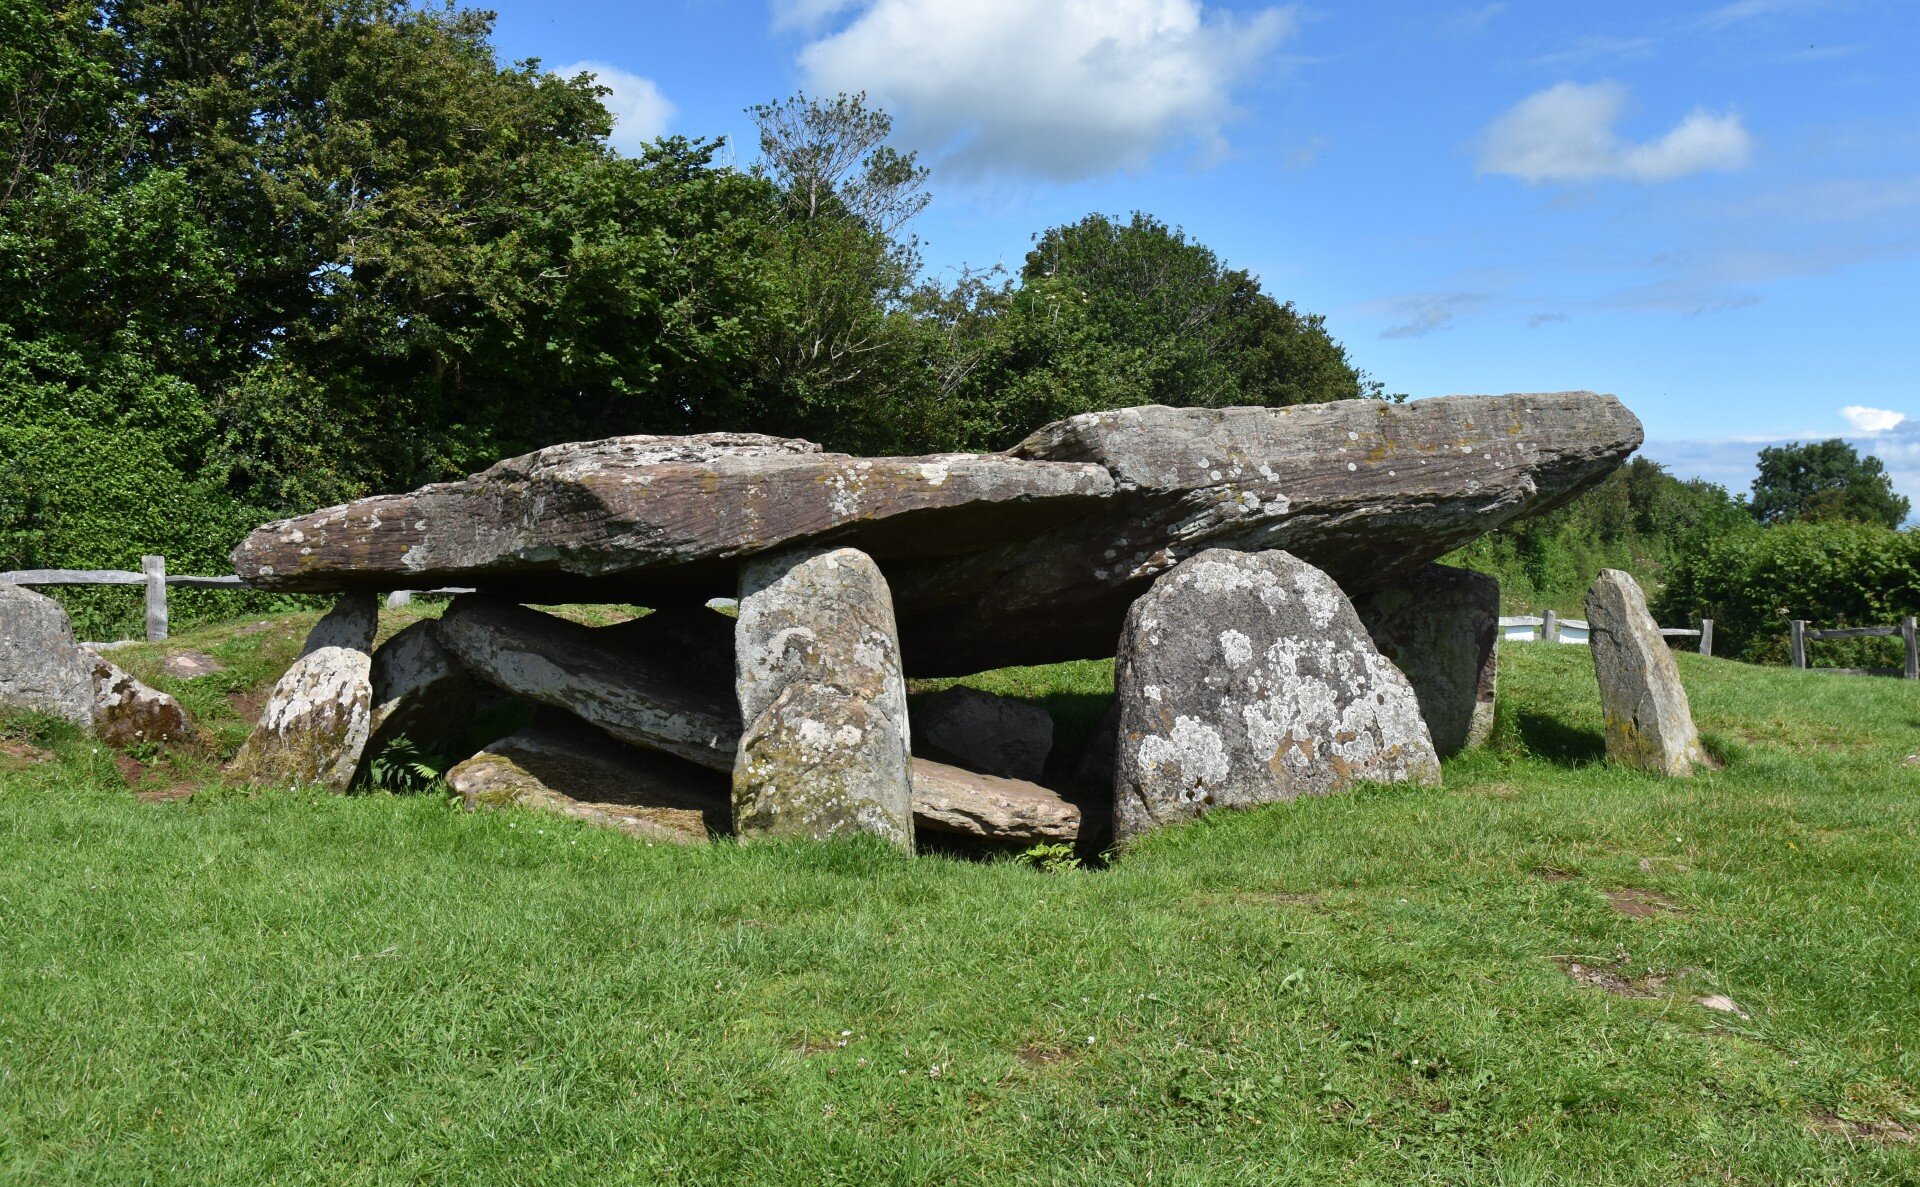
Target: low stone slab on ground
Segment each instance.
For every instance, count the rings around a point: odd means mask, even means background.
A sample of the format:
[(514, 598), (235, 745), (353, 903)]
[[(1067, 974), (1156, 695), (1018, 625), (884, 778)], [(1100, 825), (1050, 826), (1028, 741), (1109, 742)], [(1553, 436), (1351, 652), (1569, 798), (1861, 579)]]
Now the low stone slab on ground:
[(54, 600), (28, 589), (0, 582), (0, 710), (20, 710), (43, 713), (90, 731), (93, 727), (94, 693), (90, 659), (78, 646), (66, 611)]
[(911, 725), (915, 747), (930, 746), (952, 757), (971, 769), (1016, 780), (1037, 781), (1042, 778), (1053, 746), (1054, 720), (1045, 710), (1030, 704), (965, 686), (955, 686), (923, 696), (912, 708)]
[(1648, 610), (1643, 591), (1628, 573), (1610, 569), (1600, 572), (1585, 597), (1590, 641), (1603, 713), (1608, 760), (1669, 776), (1682, 777), (1714, 764), (1700, 742), (1672, 652)]
[(705, 843), (711, 835), (730, 831), (729, 781), (724, 775), (667, 754), (621, 743), (586, 725), (542, 721), (495, 742), (450, 770), (446, 780), (470, 810), (512, 805), (547, 811), (600, 826), (611, 827), (645, 840), (687, 844)]
[(1439, 765), (1413, 689), (1402, 674), (1379, 653), (1346, 596), (1324, 572), (1284, 552), (1246, 553), (1211, 549), (1175, 567), (1135, 604), (1127, 617), (1115, 673), (1119, 709), (1114, 829), (1119, 842), (1218, 807), (1242, 807), (1338, 792), (1361, 782), (1439, 782)]
[(212, 741), (173, 697), (141, 682), (102, 656), (93, 655), (91, 676), (94, 691), (93, 726), (96, 736), (109, 745), (124, 749), (145, 745), (207, 750)]
[(979, 773), (917, 757), (912, 764), (913, 810), (916, 829), (995, 842), (1017, 843), (1072, 842), (1080, 836), (1082, 815), (1079, 808), (1054, 791), (1031, 782)]
[(885, 580), (871, 558), (852, 548), (792, 554), (753, 562), (743, 571), (738, 622), (736, 677), (742, 730), (733, 782), (734, 825), (741, 837), (874, 835), (910, 851), (913, 845), (912, 786), (905, 687), (891, 601)]
[(637, 625), (592, 628), (510, 603), (470, 596), (457, 598), (440, 619), (436, 637), (473, 675), (511, 693), (570, 712), (622, 741), (655, 748), (718, 771), (732, 771), (740, 728), (736, 705), (710, 691), (710, 682), (660, 659), (632, 637)]
[(1444, 758), (1484, 744), (1492, 732), (1496, 694), (1499, 605), (1499, 580), (1489, 575), (1434, 563), (1403, 580), (1354, 599), (1353, 604), (1379, 651), (1398, 667), (1412, 685), (1438, 755)]
[(168, 654), (160, 662), (160, 672), (168, 678), (183, 681), (220, 673), (226, 670), (226, 666), (211, 655), (195, 651), (185, 651)]

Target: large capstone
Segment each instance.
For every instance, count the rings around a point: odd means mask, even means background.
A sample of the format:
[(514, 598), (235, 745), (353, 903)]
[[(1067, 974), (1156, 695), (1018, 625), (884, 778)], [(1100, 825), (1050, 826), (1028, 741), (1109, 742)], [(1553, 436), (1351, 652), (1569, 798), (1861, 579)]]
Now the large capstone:
[(1362, 782), (1438, 782), (1439, 764), (1411, 684), (1376, 648), (1346, 596), (1327, 574), (1287, 553), (1207, 550), (1177, 566), (1158, 580), (1127, 614), (1116, 669), (1118, 720), (1114, 829), (1119, 842), (1218, 807), (1242, 807), (1340, 791)]
[(439, 621), (436, 637), (472, 674), (510, 693), (570, 712), (620, 740), (657, 749), (718, 771), (732, 770), (740, 727), (736, 707), (724, 692), (724, 673), (707, 677), (655, 652), (645, 640), (644, 619), (630, 627), (591, 628), (514, 604), (477, 597), (457, 598)]
[(1611, 761), (1669, 776), (1689, 776), (1697, 767), (1714, 765), (1700, 743), (1690, 712), (1689, 701), (1670, 650), (1648, 610), (1643, 592), (1629, 574), (1608, 568), (1600, 573), (1586, 595), (1590, 642), (1603, 710), (1607, 757)]
[(364, 613), (366, 598), (350, 594), (314, 627), (301, 654), (272, 689), (255, 728), (236, 754), (228, 771), (234, 778), (265, 786), (316, 786), (338, 793), (349, 789), (370, 737), (372, 631)]
[(1486, 743), (1494, 722), (1499, 626), (1499, 582), (1490, 575), (1435, 564), (1429, 565), (1409, 577), (1354, 599), (1354, 607), (1379, 650), (1401, 670), (1413, 687), (1437, 753), (1443, 758)]
[(583, 724), (546, 719), (492, 743), (448, 772), (448, 784), (470, 810), (513, 806), (545, 811), (618, 830), (645, 840), (699, 844), (729, 828), (728, 780), (723, 774), (656, 751), (623, 744)]
[(1605, 477), (1641, 443), (1640, 423), (1612, 397), (1582, 393), (1446, 397), (1400, 404), (1369, 399), (1282, 408), (1137, 408), (1078, 416), (1046, 426), (1006, 454), (864, 459), (820, 452), (812, 443), (744, 434), (622, 438), (559, 446), (505, 461), (466, 480), (344, 505), (258, 528), (233, 554), (236, 571), (257, 587), (305, 591), (458, 585), (513, 599), (690, 604), (730, 593), (743, 563), (801, 547), (855, 546), (878, 561), (892, 588), (906, 661), (917, 675), (962, 674), (999, 666), (1111, 655), (1127, 607), (1162, 573), (1206, 548), (1285, 549), (1327, 571), (1353, 593), (1401, 580), (1441, 555), (1513, 519), (1555, 507)]
[(60, 604), (36, 592), (0, 582), (0, 710), (25, 710), (49, 715), (91, 731), (94, 698), (90, 659), (77, 645), (68, 616)]
[(923, 696), (912, 710), (913, 739), (917, 749), (927, 748), (954, 759), (969, 769), (1006, 778), (1033, 782), (1042, 779), (1053, 746), (1054, 724), (1051, 716), (1040, 707), (966, 686), (955, 686)]
[(852, 548), (787, 554), (749, 564), (743, 575), (738, 604), (736, 681), (742, 731), (733, 778), (734, 823), (739, 835), (826, 837), (871, 834), (910, 850), (913, 845), (911, 772), (906, 698), (893, 611), (885, 579), (869, 556)]

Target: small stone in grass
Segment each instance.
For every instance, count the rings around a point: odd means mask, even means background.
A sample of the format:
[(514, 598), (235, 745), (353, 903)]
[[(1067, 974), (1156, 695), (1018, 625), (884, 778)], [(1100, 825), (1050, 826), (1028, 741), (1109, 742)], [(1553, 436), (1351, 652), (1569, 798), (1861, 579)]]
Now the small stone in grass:
[(1696, 998), (1698, 1004), (1705, 1008), (1721, 1012), (1733, 1014), (1743, 1019), (1750, 1019), (1750, 1014), (1727, 996), (1717, 994)]

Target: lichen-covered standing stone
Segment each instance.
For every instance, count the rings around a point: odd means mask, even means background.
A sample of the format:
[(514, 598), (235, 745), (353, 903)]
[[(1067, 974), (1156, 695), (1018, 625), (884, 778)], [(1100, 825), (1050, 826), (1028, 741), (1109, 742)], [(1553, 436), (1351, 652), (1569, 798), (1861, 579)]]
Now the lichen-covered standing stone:
[(742, 837), (876, 835), (910, 851), (913, 843), (911, 766), (905, 689), (892, 604), (886, 581), (869, 556), (853, 548), (801, 552), (751, 563), (743, 570), (737, 631), (736, 689), (744, 728), (733, 770), (734, 827)]
[(1701, 745), (1690, 712), (1689, 701), (1670, 650), (1648, 610), (1642, 590), (1628, 573), (1610, 569), (1601, 571), (1586, 596), (1591, 646), (1603, 709), (1607, 757), (1612, 761), (1669, 776), (1689, 776), (1696, 766), (1714, 765)]
[(1443, 758), (1484, 744), (1492, 730), (1496, 692), (1499, 603), (1499, 581), (1490, 575), (1434, 564), (1399, 582), (1354, 599), (1354, 607), (1379, 650), (1399, 668), (1413, 686), (1437, 753)]
[(312, 630), (300, 656), (275, 685), (253, 733), (245, 740), (229, 768), (229, 775), (261, 786), (313, 785), (341, 793), (350, 787), (370, 735), (372, 643), (376, 623), (368, 610), (373, 600), (371, 594), (348, 594)]
[(173, 697), (149, 686), (101, 656), (90, 655), (94, 693), (93, 717), (96, 736), (111, 746), (126, 748), (144, 744), (204, 749), (211, 741)]
[(1414, 692), (1404, 675), (1379, 653), (1346, 596), (1325, 573), (1285, 552), (1242, 553), (1215, 549), (1202, 552), (1169, 571), (1128, 611), (1115, 674), (1119, 709), (1114, 836), (1122, 843), (1158, 826), (1191, 818), (1217, 807), (1241, 807), (1339, 791), (1361, 782), (1438, 782), (1438, 762)]
[(90, 661), (77, 645), (68, 616), (58, 603), (36, 592), (0, 582), (0, 709), (25, 710), (48, 714), (90, 731), (93, 723), (93, 687)]

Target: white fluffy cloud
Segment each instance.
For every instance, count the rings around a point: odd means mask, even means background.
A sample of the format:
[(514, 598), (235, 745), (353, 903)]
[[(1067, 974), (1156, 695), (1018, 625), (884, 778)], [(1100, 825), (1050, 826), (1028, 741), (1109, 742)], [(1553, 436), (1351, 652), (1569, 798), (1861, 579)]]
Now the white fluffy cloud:
[(1612, 82), (1586, 84), (1563, 82), (1527, 97), (1496, 119), (1481, 137), (1480, 171), (1513, 176), (1531, 184), (1622, 178), (1646, 182), (1662, 181), (1705, 170), (1732, 170), (1746, 165), (1753, 142), (1737, 114), (1716, 114), (1699, 107), (1661, 137), (1636, 144), (1622, 139), (1614, 129), (1630, 95), (1625, 85)]
[(1233, 113), (1231, 92), (1296, 25), (1291, 11), (1273, 7), (1245, 17), (1204, 7), (1200, 0), (779, 0), (775, 19), (793, 23), (843, 11), (852, 14), (844, 25), (804, 46), (799, 58), (809, 89), (817, 92), (864, 91), (895, 116), (907, 141), (930, 149), (949, 167), (966, 174), (1020, 173), (1069, 180), (1142, 167), (1162, 148), (1194, 144), (1216, 152), (1224, 146), (1222, 128)]
[(644, 145), (664, 133), (677, 109), (653, 81), (604, 62), (587, 60), (558, 68), (554, 73), (569, 78), (583, 72), (592, 74), (601, 85), (610, 88), (611, 94), (603, 97), (603, 102), (614, 117), (614, 126), (608, 142), (624, 153), (635, 154)]
[(1907, 421), (1904, 413), (1860, 405), (1848, 405), (1840, 410), (1842, 416), (1858, 432), (1872, 434), (1887, 432)]

